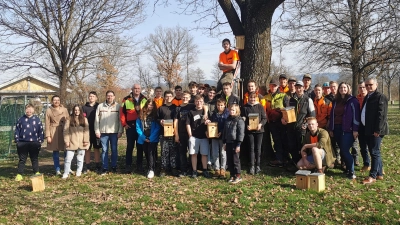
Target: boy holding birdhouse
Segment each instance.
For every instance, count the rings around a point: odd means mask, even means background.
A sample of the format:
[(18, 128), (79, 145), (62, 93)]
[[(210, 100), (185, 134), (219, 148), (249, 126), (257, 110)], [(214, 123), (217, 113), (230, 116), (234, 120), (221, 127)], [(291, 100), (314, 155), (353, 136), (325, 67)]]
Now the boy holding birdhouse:
[(164, 99), (165, 103), (162, 106), (158, 108), (158, 120), (161, 126), (160, 138), (161, 152), (161, 171), (160, 176), (165, 176), (168, 170), (172, 169), (172, 173), (175, 177), (177, 174), (176, 168), (177, 166), (176, 161), (177, 154), (174, 141), (174, 134), (173, 119), (175, 118), (176, 110), (176, 105), (172, 104), (173, 96), (173, 92), (168, 90), (164, 92)]
[(211, 118), (211, 122), (216, 123), (216, 127), (210, 127), (211, 123), (208, 123), (208, 128), (217, 129), (216, 136), (211, 134), (212, 131), (207, 131), (207, 138), (211, 138), (212, 158), (215, 171), (214, 176), (221, 178), (225, 178), (226, 172), (225, 174), (226, 164), (226, 151), (223, 150), (223, 141), (221, 137), (222, 132), (224, 128), (225, 122), (229, 116), (229, 112), (226, 108), (226, 99), (217, 99), (216, 106), (216, 110), (212, 113)]

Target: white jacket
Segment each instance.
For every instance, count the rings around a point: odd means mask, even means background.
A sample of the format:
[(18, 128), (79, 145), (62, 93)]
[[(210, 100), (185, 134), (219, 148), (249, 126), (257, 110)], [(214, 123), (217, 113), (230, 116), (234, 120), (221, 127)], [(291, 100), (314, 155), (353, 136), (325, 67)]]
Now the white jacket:
[(99, 104), (96, 111), (94, 128), (96, 134), (99, 133), (123, 133), (123, 127), (119, 118), (120, 104), (119, 104), (115, 102), (110, 105), (105, 102), (100, 104)]

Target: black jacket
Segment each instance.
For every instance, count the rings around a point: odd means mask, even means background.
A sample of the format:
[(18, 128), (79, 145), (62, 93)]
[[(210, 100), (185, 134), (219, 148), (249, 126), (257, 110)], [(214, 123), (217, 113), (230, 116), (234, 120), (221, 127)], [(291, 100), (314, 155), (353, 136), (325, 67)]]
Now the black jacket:
[(249, 126), (249, 114), (252, 113), (258, 113), (259, 115), (259, 123), (262, 125), (260, 130), (257, 131), (255, 130), (250, 131), (246, 129), (246, 133), (263, 133), (264, 131), (264, 125), (266, 124), (267, 120), (266, 114), (265, 110), (262, 105), (258, 103), (254, 105), (251, 105), (248, 103), (242, 107), (241, 110), (241, 116), (245, 118), (245, 125), (246, 127)]
[(235, 117), (229, 116), (226, 121), (225, 124), (224, 129), (222, 133), (222, 137), (223, 143), (233, 143), (237, 145), (235, 146), (240, 146), (241, 142), (243, 141), (244, 137), (245, 124), (243, 120), (240, 116)]
[[(227, 102), (226, 108), (228, 108), (230, 105), (235, 104), (239, 104), (237, 105), (241, 106), (241, 102), (238, 97), (234, 94), (233, 93), (228, 97)], [(223, 94), (219, 94), (214, 98), (216, 99), (223, 98), (221, 99), (226, 99), (226, 96), (222, 93)], [(215, 103), (216, 105), (216, 102)]]
[(300, 97), (295, 94), (289, 101), (289, 106), (291, 106), (295, 107), (296, 118), (295, 127), (297, 129), (301, 129), (304, 122), (307, 117), (315, 117), (315, 111), (313, 101), (305, 94), (304, 94)]
[(363, 105), (361, 111), (362, 112), (365, 106), (365, 124), (363, 127), (362, 132), (364, 132), (364, 135), (373, 135), (375, 131), (381, 135), (385, 135), (389, 134), (389, 128), (387, 120), (388, 106), (388, 101), (385, 95), (377, 91), (376, 91), (368, 97), (368, 95), (364, 98)]

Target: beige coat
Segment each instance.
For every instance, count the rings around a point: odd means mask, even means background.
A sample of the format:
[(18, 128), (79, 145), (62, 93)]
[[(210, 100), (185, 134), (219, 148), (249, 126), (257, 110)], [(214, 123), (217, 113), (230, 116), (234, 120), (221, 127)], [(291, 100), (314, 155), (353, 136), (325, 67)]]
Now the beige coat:
[[(85, 117), (85, 125), (84, 127), (80, 126), (76, 127), (70, 126), (70, 120), (67, 120), (64, 127), (64, 141), (65, 143), (69, 143), (69, 147), (66, 147), (66, 150), (75, 150), (82, 149), (80, 150), (86, 149), (84, 150), (88, 149), (90, 140), (89, 137), (89, 125), (87, 120)], [(83, 145), (84, 142), (88, 143), (86, 144), (88, 145)], [(79, 123), (78, 119), (76, 119), (78, 124)], [(69, 118), (72, 119), (74, 118)]]
[(59, 151), (65, 149), (64, 139), (63, 135), (63, 131), (64, 125), (69, 118), (68, 110), (65, 107), (61, 106), (58, 110), (51, 107), (46, 110), (45, 131), (45, 138), (50, 137), (51, 137), (52, 141), (51, 143), (47, 143), (47, 150)]
[(123, 127), (120, 120), (119, 114), (120, 110), (120, 106), (119, 104), (115, 102), (110, 105), (109, 105), (105, 102), (100, 104), (99, 104), (96, 111), (94, 128), (96, 134), (107, 133), (123, 133)]

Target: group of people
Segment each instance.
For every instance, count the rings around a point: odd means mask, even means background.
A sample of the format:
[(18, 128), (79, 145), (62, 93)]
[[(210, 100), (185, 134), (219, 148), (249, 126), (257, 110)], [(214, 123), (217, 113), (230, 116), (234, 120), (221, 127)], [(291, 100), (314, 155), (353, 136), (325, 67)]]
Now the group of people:
[[(312, 170), (323, 174), (327, 167), (341, 166), (348, 179), (355, 179), (355, 161), (350, 149), (358, 143), (363, 161), (362, 171), (369, 171), (369, 176), (361, 182), (367, 185), (383, 179), (383, 165), (380, 153), (380, 145), (383, 137), (388, 134), (387, 111), (387, 98), (377, 90), (377, 79), (369, 78), (359, 84), (359, 95), (353, 97), (350, 85), (344, 82), (339, 84), (333, 81), (311, 87), (311, 75), (306, 73), (300, 81), (281, 73), (278, 80), (272, 79), (269, 83), (269, 88), (258, 88), (254, 80), (247, 81), (247, 90), (242, 100), (232, 92), (232, 80), (236, 62), (239, 58), (236, 51), (230, 50), (230, 42), (226, 38), (223, 42), (224, 51), (220, 56), (220, 68), (224, 73), (217, 87), (189, 82), (188, 91), (183, 91), (182, 86), (176, 86), (173, 92), (169, 90), (163, 92), (161, 87), (155, 88), (155, 98), (148, 98), (142, 94), (140, 85), (134, 84), (130, 93), (120, 104), (115, 101), (115, 93), (110, 90), (106, 92), (106, 102), (97, 103), (97, 92), (89, 92), (88, 101), (83, 107), (75, 104), (71, 114), (61, 105), (59, 96), (52, 96), (52, 105), (46, 112), (45, 130), (39, 118), (33, 115), (33, 105), (26, 105), (26, 114), (19, 119), (16, 126), (15, 139), (19, 156), (18, 172), (16, 180), (21, 180), (28, 153), (31, 158), (34, 173), (39, 173), (37, 159), (41, 143), (47, 139), (47, 150), (53, 150), (54, 169), (57, 175), (61, 175), (59, 151), (64, 151), (64, 172), (61, 176), (66, 179), (71, 175), (71, 162), (75, 152), (77, 153), (77, 177), (90, 170), (95, 170), (103, 175), (117, 171), (118, 147), (118, 140), (125, 131), (127, 143), (125, 158), (125, 173), (133, 173), (133, 151), (136, 144), (136, 171), (144, 174), (143, 159), (145, 154), (146, 162), (146, 176), (150, 179), (154, 177), (156, 168), (160, 167), (160, 176), (164, 176), (168, 173), (182, 177), (186, 176), (197, 177), (199, 168), (203, 176), (225, 178), (227, 168), (230, 173), (229, 183), (237, 183), (242, 181), (240, 153), (249, 155), (249, 174), (253, 175), (261, 172), (261, 151), (265, 151), (270, 166)], [(90, 167), (90, 149), (94, 149), (95, 167)], [(211, 135), (206, 127), (213, 124), (217, 130), (217, 135)], [(164, 128), (173, 124), (173, 134), (168, 136)], [(295, 119), (291, 119), (285, 114), (293, 114)], [(109, 149), (111, 153), (111, 165), (109, 165)], [(160, 159), (158, 155), (158, 144), (161, 150)], [(243, 149), (243, 142), (248, 148)]]

